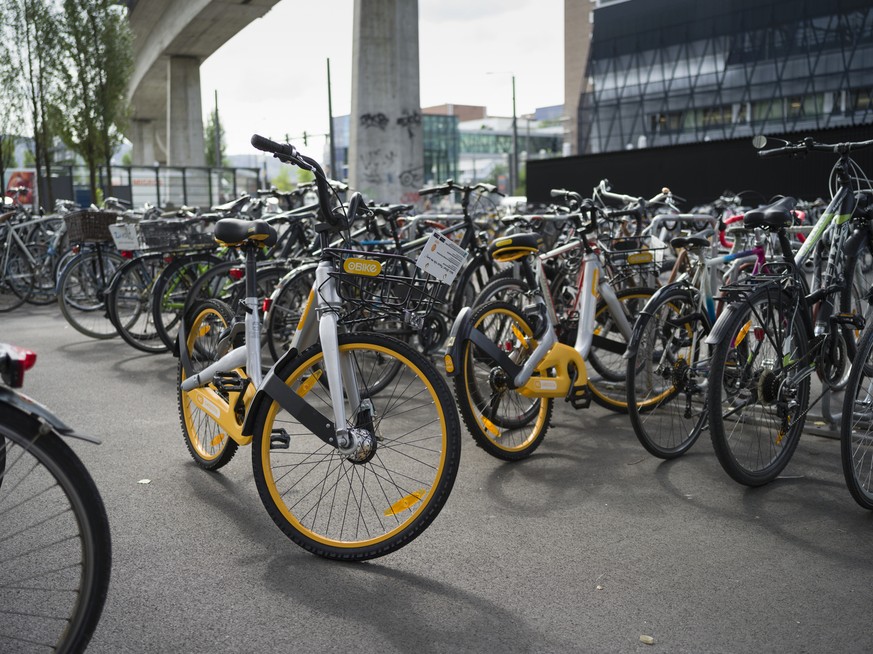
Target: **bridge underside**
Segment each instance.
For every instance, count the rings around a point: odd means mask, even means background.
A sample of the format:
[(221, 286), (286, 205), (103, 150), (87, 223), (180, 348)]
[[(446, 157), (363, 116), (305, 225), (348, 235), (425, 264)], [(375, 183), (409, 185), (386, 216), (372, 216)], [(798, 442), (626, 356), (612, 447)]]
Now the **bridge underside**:
[(199, 67), (202, 62), (248, 24), (267, 13), (279, 0), (129, 0), (131, 28), (134, 34), (134, 69), (128, 94), (133, 110), (129, 137), (133, 144), (133, 163), (139, 165), (150, 165), (156, 162), (167, 165), (196, 166), (205, 164)]

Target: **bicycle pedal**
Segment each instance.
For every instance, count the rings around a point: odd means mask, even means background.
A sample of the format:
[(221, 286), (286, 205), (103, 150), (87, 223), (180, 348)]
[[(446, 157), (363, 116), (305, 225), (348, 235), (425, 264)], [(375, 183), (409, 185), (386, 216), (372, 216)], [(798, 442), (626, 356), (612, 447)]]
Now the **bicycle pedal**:
[(856, 314), (835, 314), (831, 319), (834, 324), (849, 326), (851, 326), (859, 330), (864, 330), (865, 322), (863, 316)]
[(271, 431), (270, 444), (270, 449), (290, 449), (290, 435), (283, 429), (275, 429)]
[(579, 386), (572, 386), (565, 400), (565, 401), (569, 402), (574, 409), (578, 409), (589, 408), (591, 401), (591, 395), (587, 385), (581, 385)]
[(232, 371), (219, 373), (214, 376), (213, 381), (217, 389), (225, 393), (236, 392), (240, 393), (244, 392), (247, 386), (251, 381), (247, 378), (241, 377), (238, 372)]

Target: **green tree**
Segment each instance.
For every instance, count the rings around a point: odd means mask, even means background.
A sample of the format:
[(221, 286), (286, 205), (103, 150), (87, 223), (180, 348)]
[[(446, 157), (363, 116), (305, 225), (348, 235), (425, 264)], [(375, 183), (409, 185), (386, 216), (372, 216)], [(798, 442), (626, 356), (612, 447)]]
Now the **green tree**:
[(295, 187), (295, 183), (291, 180), (291, 174), (290, 170), (291, 166), (286, 166), (281, 166), (277, 175), (270, 180), (271, 185), (276, 187), (280, 191), (286, 192), (291, 190)]
[(64, 91), (56, 96), (54, 122), (64, 143), (82, 157), (89, 170), (89, 183), (92, 197), (97, 198), (97, 170), (102, 163), (106, 166), (108, 188), (106, 193), (111, 194), (111, 157), (117, 145), (121, 142), (129, 115), (126, 92), (133, 65), (132, 36), (125, 9), (111, 0), (63, 0), (60, 31), (64, 64), (59, 71), (60, 88)]
[[(227, 166), (228, 162), (226, 158), (225, 131), (215, 110), (209, 115), (205, 129), (204, 137), (205, 143), (205, 158), (207, 166), (216, 167)], [(218, 160), (215, 155), (216, 147), (216, 129), (218, 130), (220, 153)]]
[(15, 107), (20, 105), (29, 122), (34, 142), (34, 164), (36, 171), (38, 188), (45, 189), (46, 193), (43, 204), (53, 204), (50, 185), (44, 183), (48, 176), (52, 158), (52, 144), (53, 136), (50, 120), (53, 91), (55, 87), (55, 73), (59, 66), (58, 47), (58, 21), (57, 4), (52, 0), (4, 0), (3, 9), (0, 13), (0, 40), (4, 45), (4, 52), (0, 59), (0, 86), (6, 87), (5, 92), (12, 100), (10, 105), (4, 105), (4, 113), (9, 106)]

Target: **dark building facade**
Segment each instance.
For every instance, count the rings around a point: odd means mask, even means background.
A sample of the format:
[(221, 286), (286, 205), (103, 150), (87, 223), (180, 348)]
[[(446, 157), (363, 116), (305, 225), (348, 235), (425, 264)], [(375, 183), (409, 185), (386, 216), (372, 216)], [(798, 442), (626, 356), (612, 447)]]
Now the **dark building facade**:
[(755, 134), (783, 134), (873, 124), (873, 3), (867, 0), (626, 0), (617, 2), (601, 2), (595, 10), (592, 41), (587, 68), (587, 90), (580, 99), (578, 152), (589, 154), (750, 137)]

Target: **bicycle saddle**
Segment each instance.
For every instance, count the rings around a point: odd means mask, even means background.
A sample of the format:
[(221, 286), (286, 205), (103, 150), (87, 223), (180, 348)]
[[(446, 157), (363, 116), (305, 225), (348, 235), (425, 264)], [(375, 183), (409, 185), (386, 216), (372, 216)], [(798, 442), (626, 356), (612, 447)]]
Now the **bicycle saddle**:
[(680, 237), (676, 237), (670, 240), (670, 245), (675, 249), (681, 248), (688, 249), (708, 247), (712, 245), (711, 241), (703, 236), (693, 235), (692, 236)]
[(216, 222), (214, 232), (214, 239), (225, 245), (239, 245), (246, 241), (251, 242), (256, 242), (262, 245), (271, 246), (277, 242), (277, 232), (273, 227), (263, 220), (248, 220), (233, 218), (225, 218)]
[(746, 212), (744, 218), (743, 223), (746, 228), (752, 229), (758, 227), (773, 229), (785, 228), (791, 226), (794, 220), (794, 215), (793, 211), (796, 205), (796, 199), (790, 196), (786, 196), (775, 202)]
[(536, 253), (543, 244), (543, 239), (541, 234), (537, 233), (523, 233), (500, 238), (490, 243), (487, 250), (489, 255), (493, 260), (501, 262), (513, 261), (529, 254)]

